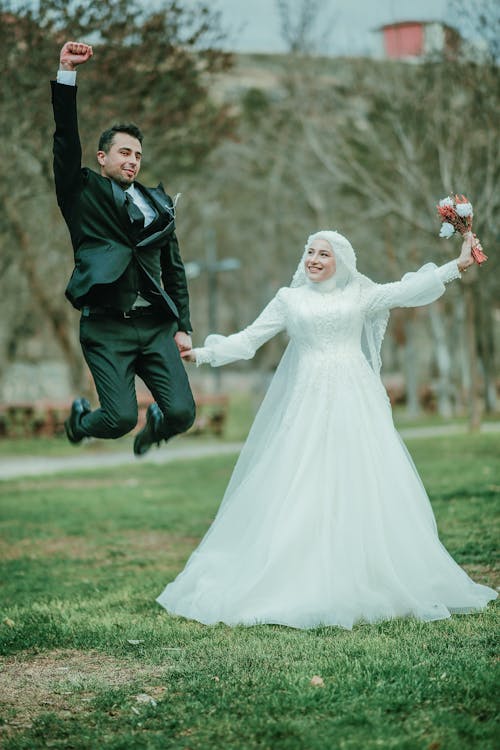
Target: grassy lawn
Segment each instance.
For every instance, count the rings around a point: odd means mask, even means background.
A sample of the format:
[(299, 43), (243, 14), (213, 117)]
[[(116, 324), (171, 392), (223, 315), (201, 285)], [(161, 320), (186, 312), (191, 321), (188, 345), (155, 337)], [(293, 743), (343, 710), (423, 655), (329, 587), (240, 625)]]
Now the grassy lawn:
[[(311, 750), (393, 748), (400, 750), (493, 750), (497, 745), (494, 698), (498, 607), (493, 604), (483, 613), (427, 624), (401, 619), (373, 626), (359, 625), (351, 632), (333, 628), (299, 631), (273, 625), (248, 628), (208, 627), (168, 616), (153, 600), (179, 570), (214, 516), (235, 459), (226, 457), (158, 466), (136, 464), (111, 470), (1, 482), (1, 577), (0, 746), (8, 750), (51, 748), (188, 750), (225, 749)], [(431, 496), (443, 543), (476, 580), (498, 587), (500, 579), (494, 560), (500, 490), (498, 463), (500, 434), (415, 440), (408, 444)], [(320, 685), (310, 684), (313, 676), (321, 677)]]

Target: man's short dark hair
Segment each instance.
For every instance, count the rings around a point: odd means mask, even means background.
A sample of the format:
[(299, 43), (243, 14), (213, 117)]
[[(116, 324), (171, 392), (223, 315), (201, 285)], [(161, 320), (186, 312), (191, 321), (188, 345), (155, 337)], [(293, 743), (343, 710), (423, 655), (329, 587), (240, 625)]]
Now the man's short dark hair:
[(98, 150), (108, 153), (113, 141), (114, 137), (118, 133), (125, 133), (137, 139), (142, 145), (143, 139), (143, 134), (139, 127), (132, 123), (126, 124), (116, 124), (102, 133), (99, 139)]

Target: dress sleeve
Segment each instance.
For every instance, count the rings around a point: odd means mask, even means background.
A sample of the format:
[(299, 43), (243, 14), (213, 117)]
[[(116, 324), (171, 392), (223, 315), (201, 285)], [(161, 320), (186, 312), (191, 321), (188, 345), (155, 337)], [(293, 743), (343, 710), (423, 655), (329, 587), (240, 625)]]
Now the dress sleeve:
[(194, 349), (197, 366), (207, 363), (215, 367), (227, 364), (242, 359), (251, 359), (259, 347), (279, 332), (286, 328), (286, 308), (283, 296), (283, 290), (280, 290), (253, 323), (241, 331), (226, 337), (214, 334), (208, 336), (203, 347)]
[(439, 267), (432, 263), (428, 263), (417, 271), (406, 274), (401, 281), (384, 284), (376, 284), (367, 291), (367, 314), (375, 313), (381, 310), (396, 307), (414, 307), (428, 304), (439, 298), (445, 292), (445, 284), (461, 276), (455, 259)]

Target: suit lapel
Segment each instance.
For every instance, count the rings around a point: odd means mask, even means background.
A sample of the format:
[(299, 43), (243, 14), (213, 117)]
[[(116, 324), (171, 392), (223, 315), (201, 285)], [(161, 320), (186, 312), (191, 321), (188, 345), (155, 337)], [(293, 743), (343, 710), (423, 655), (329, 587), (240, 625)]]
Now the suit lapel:
[(113, 198), (119, 215), (123, 222), (125, 227), (128, 229), (130, 228), (130, 219), (126, 208), (125, 201), (125, 192), (113, 179), (108, 179), (111, 184)]
[(155, 188), (146, 188), (141, 185), (142, 189), (148, 197), (160, 214), (168, 213), (173, 220), (175, 217), (175, 208), (170, 198), (166, 194), (161, 183)]
[(123, 189), (112, 179), (110, 179), (112, 190), (113, 196), (115, 203), (119, 209), (123, 208), (125, 211), (125, 194)]

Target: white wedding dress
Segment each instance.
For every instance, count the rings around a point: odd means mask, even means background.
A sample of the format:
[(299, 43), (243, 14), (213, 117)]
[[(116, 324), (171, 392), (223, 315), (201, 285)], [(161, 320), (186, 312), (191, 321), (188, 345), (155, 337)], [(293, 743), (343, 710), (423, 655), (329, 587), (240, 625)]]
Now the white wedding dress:
[(376, 371), (370, 365), (361, 344), (364, 321), (397, 306), (414, 306), (428, 303), (442, 295), (445, 283), (459, 276), (455, 261), (438, 268), (431, 264), (397, 282), (382, 285), (353, 282), (341, 289), (328, 282), (281, 289), (255, 322), (246, 329), (229, 337), (209, 336), (203, 349), (197, 349), (197, 364), (208, 362), (215, 366), (253, 356), (259, 346), (285, 328), (291, 340), (249, 434), (215, 520), (184, 569), (156, 600), (169, 612), (206, 623), (246, 624), (275, 623), (304, 629), (328, 624), (351, 628), (355, 622), (372, 622), (403, 616), (434, 620), (483, 608), (497, 593), (472, 581), (441, 545), (429, 500), (411, 458), (394, 427), (387, 394)]

